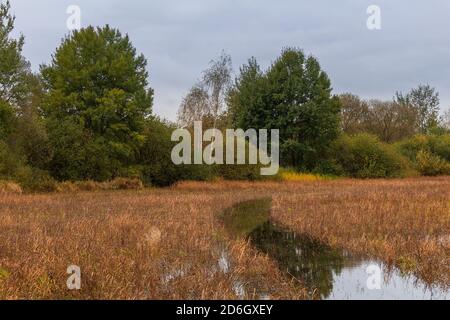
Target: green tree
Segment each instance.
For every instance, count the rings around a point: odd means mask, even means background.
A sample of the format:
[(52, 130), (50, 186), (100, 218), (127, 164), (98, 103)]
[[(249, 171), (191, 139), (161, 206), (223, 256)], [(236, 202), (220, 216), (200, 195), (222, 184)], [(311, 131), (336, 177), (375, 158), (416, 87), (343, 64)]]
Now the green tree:
[(439, 105), (440, 103), (439, 94), (436, 89), (428, 85), (419, 85), (418, 87), (413, 89), (405, 95), (400, 92), (396, 92), (395, 102), (405, 105), (415, 110), (417, 114), (417, 129), (418, 133), (428, 133), (429, 130), (437, 126), (439, 122)]
[(41, 79), (38, 75), (34, 75), (30, 73), (27, 79), (27, 84), (29, 89), (28, 98), (22, 102), (16, 111), (16, 115), (8, 141), (13, 148), (20, 154), (24, 155), (27, 164), (33, 167), (41, 169), (46, 169), (52, 156), (52, 151), (47, 132), (44, 120), (40, 113), (40, 109), (43, 95), (43, 91)]
[(16, 109), (26, 98), (28, 93), (27, 78), (30, 72), (29, 64), (22, 55), (22, 50), (24, 43), (24, 38), (22, 35), (17, 39), (12, 38), (11, 34), (14, 28), (15, 17), (10, 12), (10, 4), (7, 0), (5, 3), (0, 3), (0, 139), (5, 137), (10, 131)]
[(255, 59), (251, 59), (248, 65), (241, 68), (241, 73), (236, 80), (229, 97), (230, 109), (236, 127), (262, 129), (280, 129), (281, 159), (282, 164), (309, 170), (313, 170), (324, 157), (331, 143), (336, 137), (339, 131), (340, 120), (340, 104), (339, 99), (331, 94), (332, 89), (330, 81), (327, 75), (321, 68), (317, 60), (313, 57), (306, 57), (302, 51), (294, 48), (286, 48), (265, 74), (261, 72)]
[(44, 84), (47, 93), (43, 101), (43, 112), (46, 118), (51, 142), (54, 149), (54, 157), (50, 165), (51, 172), (59, 179), (87, 179), (104, 180), (128, 174), (129, 169), (135, 165), (145, 138), (143, 134), (145, 119), (152, 114), (153, 91), (148, 84), (147, 62), (143, 55), (138, 55), (128, 36), (124, 36), (117, 30), (106, 26), (102, 28), (89, 27), (72, 33), (64, 39), (54, 55), (50, 65), (41, 67)]

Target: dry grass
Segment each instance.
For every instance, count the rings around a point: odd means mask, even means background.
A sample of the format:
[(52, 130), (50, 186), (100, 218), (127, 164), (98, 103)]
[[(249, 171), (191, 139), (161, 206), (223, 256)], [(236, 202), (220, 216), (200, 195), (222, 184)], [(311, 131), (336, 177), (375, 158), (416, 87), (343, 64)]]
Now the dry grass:
[[(387, 262), (399, 265), (417, 274), (423, 279), (448, 285), (450, 217), (450, 178), (425, 178), (421, 179), (364, 181), (350, 180), (295, 182), (225, 182), (213, 183), (185, 182), (173, 188), (135, 191), (112, 191), (60, 193), (45, 195), (0, 194), (0, 299), (31, 298), (36, 299), (239, 299), (236, 283), (243, 283), (246, 290), (243, 298), (259, 298), (259, 292), (267, 293), (273, 298), (299, 299), (305, 297), (305, 292), (281, 274), (274, 262), (254, 249), (245, 241), (228, 237), (218, 218), (225, 208), (242, 201), (258, 198), (272, 197), (274, 205), (272, 215), (279, 222), (299, 232), (306, 232), (331, 244), (378, 257)], [(80, 266), (82, 271), (82, 290), (76, 292), (66, 289), (67, 267), (74, 264)], [(230, 263), (223, 264), (225, 256)]]
[(0, 195), (3, 194), (22, 194), (22, 188), (17, 184), (13, 182), (7, 181), (1, 181), (0, 179)]
[(122, 190), (140, 190), (145, 187), (140, 179), (120, 178), (113, 179), (115, 180), (105, 182), (85, 181), (81, 181), (71, 182), (69, 181), (56, 184), (56, 192), (66, 193), (70, 193), (84, 191), (89, 191)]
[[(248, 199), (253, 194), (237, 195), (233, 192), (222, 194), (193, 193), (183, 194), (168, 190), (144, 191), (127, 191), (44, 195), (0, 195), (0, 275), (0, 299), (30, 298), (35, 299), (212, 299), (235, 299), (239, 297), (235, 289), (236, 281), (244, 283), (246, 290), (245, 298), (259, 298), (257, 292), (269, 292), (273, 298), (301, 298), (304, 294), (280, 274), (275, 264), (266, 257), (259, 254), (245, 241), (227, 239), (221, 225), (216, 222), (216, 214), (237, 201)], [(66, 286), (66, 268), (73, 264), (82, 267), (82, 290), (78, 292), (68, 290)], [(218, 262), (224, 254), (229, 257), (230, 264), (221, 269)]]
[(450, 274), (449, 270), (450, 260), (450, 177), (431, 178), (396, 180), (376, 180), (368, 181), (346, 180), (324, 183), (316, 186), (314, 193), (303, 193), (294, 191), (290, 194), (280, 194), (274, 198), (273, 219), (299, 233), (306, 233), (331, 245), (341, 247), (360, 254), (378, 258), (390, 265), (399, 267), (402, 271), (414, 273), (427, 283), (435, 283), (450, 287)]

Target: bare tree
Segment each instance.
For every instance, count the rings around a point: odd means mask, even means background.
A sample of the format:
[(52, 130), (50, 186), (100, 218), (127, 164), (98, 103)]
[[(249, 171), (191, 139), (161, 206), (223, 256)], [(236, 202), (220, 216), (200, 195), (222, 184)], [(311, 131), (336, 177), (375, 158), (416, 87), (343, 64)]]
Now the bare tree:
[(178, 115), (178, 121), (181, 126), (188, 126), (192, 125), (194, 121), (198, 121), (211, 116), (211, 112), (209, 102), (209, 96), (207, 91), (199, 84), (191, 88), (190, 92), (184, 97), (179, 110)]
[(210, 68), (204, 71), (203, 76), (203, 82), (205, 86), (209, 92), (210, 98), (210, 108), (214, 117), (217, 117), (220, 113), (224, 111), (226, 106), (225, 101), (225, 96), (227, 92), (230, 87), (232, 78), (232, 61), (230, 56), (223, 51), (218, 60), (212, 60), (210, 63)]
[(349, 93), (346, 93), (339, 96), (342, 105), (341, 112), (342, 129), (345, 133), (350, 134), (354, 134), (362, 132), (366, 130), (368, 116), (369, 114), (369, 107), (368, 103), (357, 96)]
[(226, 109), (226, 94), (230, 87), (232, 78), (232, 64), (231, 57), (223, 51), (219, 58), (210, 62), (210, 67), (203, 72), (203, 76), (200, 82), (194, 86), (183, 100), (178, 113), (178, 120), (181, 126), (190, 126), (195, 121), (213, 120), (213, 127), (216, 127), (217, 122)]
[(414, 135), (415, 131), (415, 125), (417, 121), (417, 115), (414, 109), (410, 108), (406, 105), (390, 101), (371, 100), (369, 103), (369, 110), (368, 117), (366, 121), (366, 127), (367, 131), (376, 135), (385, 142), (392, 142)]

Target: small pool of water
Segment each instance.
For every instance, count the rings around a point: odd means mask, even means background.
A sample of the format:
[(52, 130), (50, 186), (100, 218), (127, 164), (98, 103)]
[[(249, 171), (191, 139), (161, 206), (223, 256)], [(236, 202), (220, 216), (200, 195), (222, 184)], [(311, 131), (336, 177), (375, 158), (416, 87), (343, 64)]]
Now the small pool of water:
[(236, 236), (248, 237), (255, 248), (269, 256), (277, 262), (280, 268), (287, 276), (298, 280), (299, 284), (308, 289), (311, 298), (318, 299), (352, 299), (356, 300), (387, 299), (391, 300), (400, 299), (450, 299), (450, 291), (436, 286), (428, 286), (413, 276), (404, 275), (398, 270), (394, 268), (390, 270), (380, 261), (364, 258), (343, 250), (331, 247), (307, 235), (297, 234), (276, 225), (270, 221), (270, 199), (260, 200), (242, 203), (226, 211), (223, 216), (223, 220), (230, 233)]

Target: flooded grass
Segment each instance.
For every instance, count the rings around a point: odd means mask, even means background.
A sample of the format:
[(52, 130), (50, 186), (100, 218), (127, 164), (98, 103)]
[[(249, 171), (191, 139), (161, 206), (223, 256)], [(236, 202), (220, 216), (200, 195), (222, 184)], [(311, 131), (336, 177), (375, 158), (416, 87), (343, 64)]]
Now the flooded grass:
[[(314, 280), (334, 278), (333, 288), (327, 298), (359, 298), (345, 286), (364, 288), (365, 281), (354, 275), (365, 274), (366, 263), (380, 262), (385, 275), (397, 265), (400, 278), (412, 280), (399, 292), (404, 292), (419, 279), (431, 287), (438, 285), (443, 288), (432, 293), (436, 298), (449, 287), (450, 177), (397, 180), (345, 180), (290, 182), (257, 182), (233, 181), (181, 183), (172, 188), (129, 191), (70, 192), (38, 195), (0, 192), (0, 299), (309, 299), (318, 295), (313, 288), (323, 288), (321, 298), (326, 298), (327, 281)], [(71, 264), (81, 267), (82, 290), (69, 291), (66, 284), (68, 278), (67, 269)], [(327, 269), (300, 280), (297, 267), (302, 273), (318, 264), (329, 254), (335, 256)], [(308, 253), (306, 247), (323, 248), (324, 253), (314, 253), (309, 263), (297, 257)], [(374, 259), (359, 261), (345, 259), (349, 252)], [(229, 222), (234, 225), (232, 234), (226, 230), (224, 211), (229, 214)], [(398, 297), (397, 293), (389, 295), (387, 291), (374, 297)], [(240, 211), (254, 214), (235, 219)], [(250, 241), (244, 234), (253, 234), (253, 238), (262, 241)], [(405, 282), (389, 282), (396, 287), (402, 287)], [(265, 224), (270, 213), (273, 224)], [(249, 201), (256, 199), (265, 199), (256, 204)], [(417, 298), (430, 298), (420, 293)], [(372, 298), (374, 291), (366, 291)], [(272, 199), (271, 212), (268, 199)], [(333, 248), (345, 249), (341, 253)]]
[[(248, 238), (253, 246), (277, 262), (280, 269), (288, 277), (296, 280), (300, 287), (307, 287), (310, 299), (450, 299), (450, 291), (443, 289), (438, 286), (430, 286), (410, 275), (406, 274), (395, 268), (389, 268), (380, 261), (356, 255), (342, 249), (332, 247), (306, 234), (298, 234), (276, 225), (271, 221), (270, 216), (271, 202), (269, 198), (259, 200), (247, 201), (226, 210), (222, 218), (230, 234)], [(367, 285), (372, 268), (379, 271), (379, 287), (374, 288)]]

